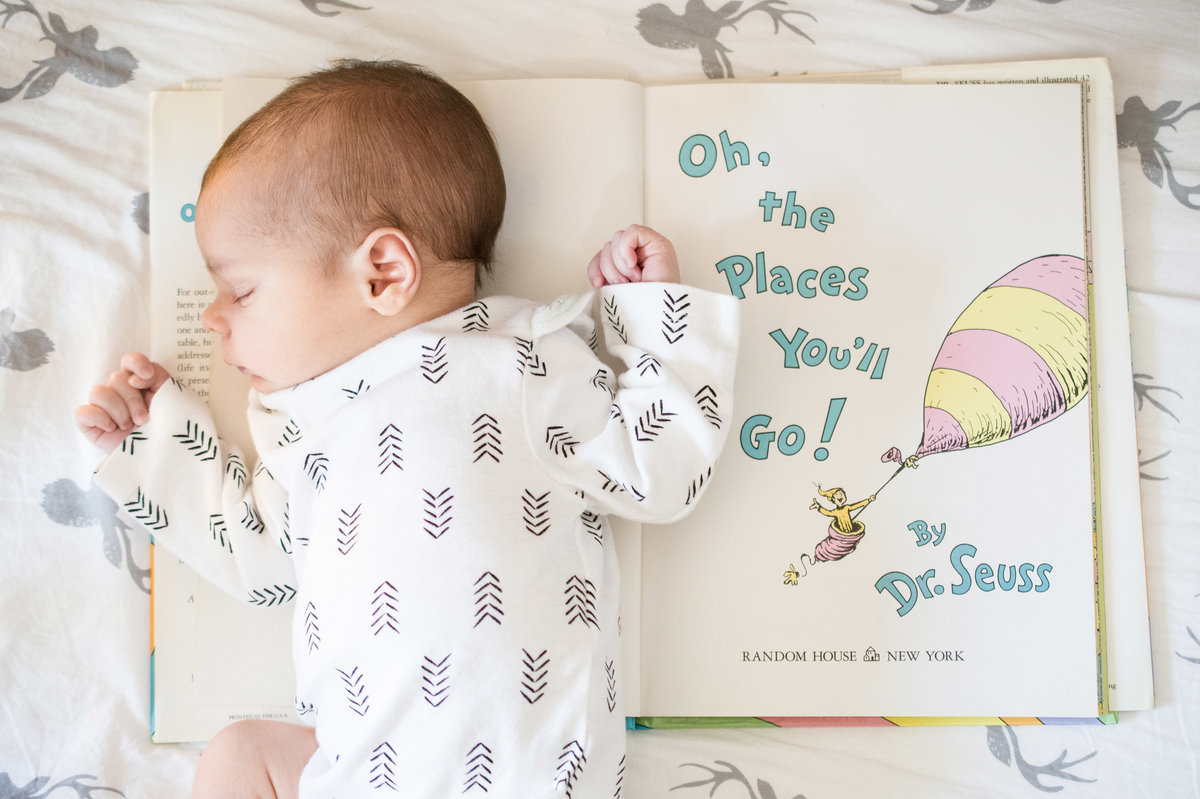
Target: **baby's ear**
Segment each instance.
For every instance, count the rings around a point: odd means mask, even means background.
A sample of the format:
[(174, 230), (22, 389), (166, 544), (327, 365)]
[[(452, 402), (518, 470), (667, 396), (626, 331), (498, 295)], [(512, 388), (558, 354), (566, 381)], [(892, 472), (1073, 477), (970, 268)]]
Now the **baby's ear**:
[(421, 280), (422, 264), (416, 246), (403, 232), (395, 228), (378, 228), (368, 234), (353, 256), (355, 270), (362, 280), (364, 300), (369, 307), (385, 316), (392, 316), (403, 310), (415, 296)]

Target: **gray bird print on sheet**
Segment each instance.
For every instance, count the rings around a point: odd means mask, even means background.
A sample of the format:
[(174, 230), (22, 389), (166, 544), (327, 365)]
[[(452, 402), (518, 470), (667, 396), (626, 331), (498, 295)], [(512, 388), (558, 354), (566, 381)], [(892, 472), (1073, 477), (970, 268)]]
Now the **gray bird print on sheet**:
[(989, 750), (995, 758), (1005, 765), (1015, 765), (1022, 777), (1032, 786), (1043, 792), (1057, 792), (1063, 789), (1063, 785), (1048, 785), (1040, 780), (1045, 777), (1084, 783), (1096, 782), (1096, 780), (1083, 778), (1072, 773), (1068, 770), (1094, 757), (1098, 753), (1094, 751), (1080, 758), (1068, 762), (1065, 748), (1054, 761), (1043, 765), (1036, 765), (1026, 760), (1022, 755), (1015, 730), (1011, 727), (992, 726), (987, 728), (987, 738)]
[(812, 38), (787, 19), (789, 15), (801, 15), (816, 21), (815, 17), (809, 12), (786, 8), (787, 0), (762, 0), (741, 11), (743, 3), (739, 1), (727, 3), (714, 10), (703, 0), (687, 0), (683, 14), (678, 14), (663, 3), (655, 3), (638, 10), (637, 29), (642, 38), (651, 45), (668, 49), (696, 49), (700, 52), (702, 69), (707, 79), (734, 78), (733, 66), (728, 54), (732, 50), (717, 39), (725, 28), (735, 29), (739, 21), (754, 13), (766, 14), (771, 18), (776, 34), (782, 27), (812, 42)]
[(51, 784), (51, 777), (45, 776), (36, 777), (22, 786), (17, 786), (12, 780), (7, 772), (0, 772), (0, 799), (48, 799), (67, 796), (63, 791), (74, 791), (73, 795), (78, 799), (98, 799), (103, 793), (123, 797), (124, 793), (114, 788), (88, 784), (84, 781), (94, 781), (97, 777), (87, 774), (77, 774), (55, 783)]
[(33, 62), (35, 66), (13, 87), (0, 86), (0, 103), (16, 98), (24, 91), (24, 99), (32, 99), (43, 96), (54, 88), (60, 77), (69, 73), (84, 83), (102, 87), (116, 87), (129, 82), (139, 63), (129, 50), (120, 46), (107, 49), (98, 49), (99, 34), (95, 26), (87, 25), (75, 31), (70, 30), (61, 16), (51, 12), (44, 18), (30, 0), (15, 2), (0, 0), (0, 28), (9, 29), (9, 24), (20, 15), (29, 14), (35, 17), (43, 35), (41, 39), (54, 45), (53, 56)]
[(30, 371), (46, 364), (55, 348), (50, 338), (41, 329), (14, 330), (16, 315), (13, 308), (6, 307), (0, 311), (0, 368), (6, 368), (18, 371)]
[[(934, 8), (924, 8), (914, 3), (913, 7), (925, 13), (938, 15), (953, 13), (966, 5), (967, 12), (983, 10), (991, 7), (996, 0), (958, 0), (923, 0), (931, 4)], [(1036, 0), (1036, 2), (1047, 4), (1057, 4), (1063, 0)]]
[[(132, 579), (139, 589), (146, 593), (150, 593), (150, 571), (137, 565), (133, 556), (130, 529), (118, 516), (118, 506), (101, 490), (92, 484), (86, 492), (70, 479), (64, 478), (43, 486), (42, 507), (47, 516), (56, 523), (71, 527), (83, 527), (100, 526), (103, 535), (102, 547), (105, 557), (112, 566), (119, 568), (124, 563)], [(133, 445), (142, 434), (135, 431), (125, 440)], [(0, 799), (5, 799), (5, 795), (0, 792)]]
[[(671, 787), (672, 791), (694, 788), (709, 788), (708, 796), (714, 796), (718, 788), (727, 784), (743, 786), (747, 799), (784, 799), (769, 782), (759, 778), (753, 785), (749, 778), (737, 767), (726, 761), (714, 761), (715, 768), (697, 763), (689, 763), (681, 764), (680, 768), (696, 768), (708, 773), (708, 776)], [(804, 794), (797, 794), (790, 799), (805, 799)]]
[(330, 17), (339, 15), (342, 11), (322, 9), (322, 6), (331, 6), (335, 9), (370, 10), (372, 7), (361, 6), (355, 5), (344, 0), (301, 0), (304, 6), (311, 12), (316, 15), (324, 17)]
[[(1182, 395), (1177, 391), (1166, 386), (1150, 384), (1155, 379), (1150, 375), (1143, 373), (1135, 373), (1133, 377), (1137, 411), (1141, 412), (1147, 402), (1152, 408), (1168, 416), (1176, 422), (1180, 421), (1178, 416), (1162, 401), (1154, 396), (1154, 392), (1173, 395), (1178, 398), (1182, 399)], [(1151, 466), (1160, 462), (1171, 454), (1171, 450), (1165, 450), (1156, 454), (1150, 454), (1143, 456), (1139, 447), (1139, 459), (1140, 477), (1147, 480), (1160, 481), (1169, 479), (1165, 476), (1151, 473), (1151, 468), (1158, 470)]]
[(1175, 124), (1191, 112), (1200, 110), (1200, 103), (1194, 104), (1180, 111), (1181, 101), (1168, 101), (1152, 111), (1138, 95), (1126, 99), (1122, 112), (1116, 116), (1118, 148), (1135, 147), (1139, 152), (1143, 173), (1155, 185), (1162, 188), (1165, 180), (1167, 187), (1178, 201), (1188, 208), (1200, 210), (1200, 185), (1190, 186), (1182, 184), (1176, 177), (1171, 162), (1167, 159), (1168, 148), (1158, 141), (1159, 134), (1165, 129), (1175, 130)]

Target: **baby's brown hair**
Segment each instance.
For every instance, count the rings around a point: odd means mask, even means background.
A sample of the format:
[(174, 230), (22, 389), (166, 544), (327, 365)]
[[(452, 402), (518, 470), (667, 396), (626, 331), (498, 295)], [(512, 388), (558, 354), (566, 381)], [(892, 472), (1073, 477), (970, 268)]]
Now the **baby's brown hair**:
[(266, 216), (256, 222), (258, 233), (275, 238), (314, 226), (314, 256), (324, 264), (355, 248), (372, 229), (398, 227), (438, 261), (474, 262), (478, 280), (490, 267), (505, 205), (504, 176), (493, 138), (477, 109), (456, 89), (423, 67), (401, 62), (345, 61), (297, 79), (232, 132), (208, 166), (202, 187), (229, 166), (246, 164), (257, 168), (263, 177), (254, 184)]

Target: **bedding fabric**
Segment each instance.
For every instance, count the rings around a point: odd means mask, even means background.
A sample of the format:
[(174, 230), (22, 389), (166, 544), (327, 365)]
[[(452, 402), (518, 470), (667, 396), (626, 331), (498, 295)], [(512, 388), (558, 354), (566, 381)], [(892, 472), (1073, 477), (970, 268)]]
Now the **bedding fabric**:
[(148, 606), (149, 541), (126, 526), (90, 478), (100, 455), (72, 429), (71, 412), (125, 351), (146, 346), (148, 334), (147, 116), (150, 93), (196, 78), (293, 75), (321, 67), (332, 57), (397, 58), (423, 63), (452, 78), (601, 77), (680, 81), (894, 68), (899, 66), (1093, 56), (1110, 58), (1114, 77), (1133, 346), (1132, 390), (1136, 399), (1157, 709), (1124, 714), (1115, 726), (965, 727), (650, 731), (631, 732), (621, 795), (773, 799), (777, 797), (938, 796), (1199, 796), (1200, 787), (1200, 418), (1194, 352), (1200, 327), (1200, 60), (1195, 51), (1200, 5), (1191, 0), (1131, 4), (1114, 0), (690, 0), (463, 2), (356, 0), (188, 1), (0, 0), (0, 504), (0, 799), (187, 796), (199, 748), (149, 743)]

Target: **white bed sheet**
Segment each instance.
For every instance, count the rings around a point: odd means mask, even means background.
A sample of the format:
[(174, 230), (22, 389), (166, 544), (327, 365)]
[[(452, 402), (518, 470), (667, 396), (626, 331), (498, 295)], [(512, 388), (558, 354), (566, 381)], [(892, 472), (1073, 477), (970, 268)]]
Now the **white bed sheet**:
[(1192, 0), (914, 0), (777, 0), (724, 4), (717, 0), (492, 2), (281, 0), (182, 2), (71, 0), (0, 1), (0, 562), (0, 798), (187, 796), (197, 748), (151, 745), (148, 736), (148, 540), (117, 521), (114, 507), (89, 482), (98, 454), (74, 432), (69, 414), (125, 351), (147, 345), (147, 117), (149, 93), (195, 78), (298, 75), (337, 57), (398, 58), (423, 63), (450, 77), (620, 77), (649, 81), (894, 68), (898, 66), (1101, 55), (1111, 59), (1117, 103), (1142, 484), (1158, 709), (1122, 715), (1118, 725), (1076, 727), (651, 731), (631, 733), (624, 797), (695, 797), (1022, 796), (1061, 791), (1064, 796), (1200, 796), (1200, 438), (1196, 352), (1200, 337), (1200, 187), (1200, 149), (1200, 5)]

